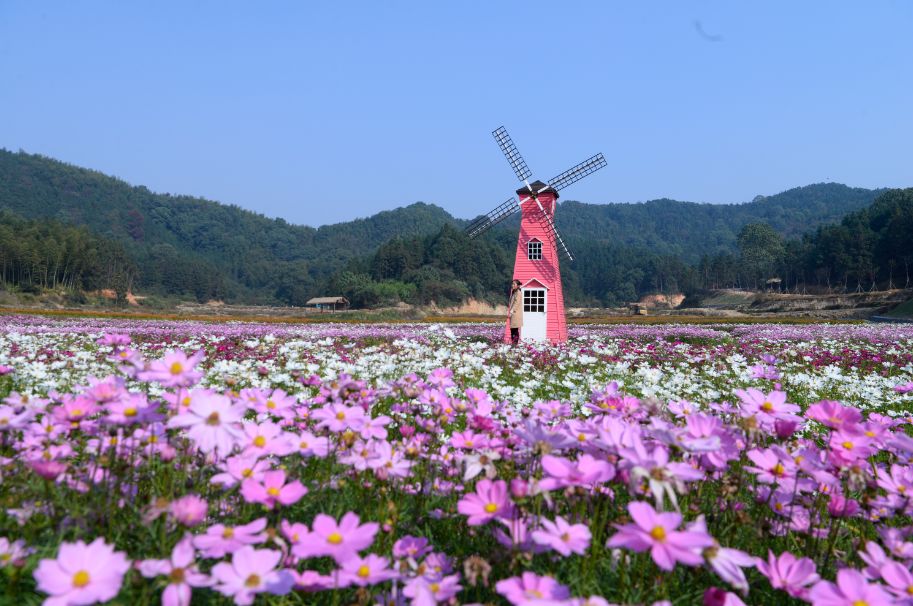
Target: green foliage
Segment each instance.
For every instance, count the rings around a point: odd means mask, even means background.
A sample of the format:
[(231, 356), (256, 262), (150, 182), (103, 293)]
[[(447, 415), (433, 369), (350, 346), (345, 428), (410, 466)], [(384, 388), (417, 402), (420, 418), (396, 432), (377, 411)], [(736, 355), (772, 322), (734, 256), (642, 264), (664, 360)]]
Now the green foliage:
[(52, 220), (46, 221), (26, 220), (8, 211), (0, 211), (0, 283), (17, 287), (21, 292), (37, 294), (46, 289), (70, 291), (113, 289), (119, 301), (124, 302), (136, 275), (136, 267), (119, 243), (91, 234), (86, 228), (67, 225)]
[[(504, 301), (515, 255), (518, 217), (512, 218), (471, 243), (464, 238), (458, 221), (434, 205), (419, 203), (354, 221), (315, 228), (292, 225), (232, 206), (196, 198), (155, 193), (108, 176), (36, 155), (0, 150), (0, 209), (8, 209), (25, 218), (80, 226), (101, 244), (86, 245), (111, 265), (107, 273), (89, 272), (83, 281), (86, 288), (111, 287), (122, 297), (128, 287), (151, 296), (250, 303), (302, 305), (313, 296), (346, 295), (355, 307), (377, 307), (400, 302), (450, 304), (473, 298), (497, 303)], [(617, 306), (651, 293), (690, 292), (720, 286), (752, 286), (778, 272), (786, 283), (892, 281), (908, 273), (912, 263), (905, 238), (911, 228), (903, 197), (888, 191), (873, 208), (856, 214), (855, 224), (827, 225), (870, 204), (880, 192), (831, 184), (817, 184), (740, 204), (715, 205), (659, 200), (636, 204), (592, 205), (562, 201), (556, 220), (577, 260), (561, 263), (565, 295), (570, 305)], [(73, 245), (54, 238), (42, 246), (52, 256)], [(814, 239), (798, 237), (817, 227)], [(776, 246), (772, 237), (791, 238)]]

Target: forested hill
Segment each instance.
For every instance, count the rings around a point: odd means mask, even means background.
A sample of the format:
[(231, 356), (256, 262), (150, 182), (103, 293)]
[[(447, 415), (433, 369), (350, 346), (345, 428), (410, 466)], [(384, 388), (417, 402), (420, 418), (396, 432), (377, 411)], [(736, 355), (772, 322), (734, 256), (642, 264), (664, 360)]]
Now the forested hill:
[[(41, 156), (0, 150), (0, 207), (27, 219), (53, 219), (62, 223), (83, 226), (102, 237), (121, 243), (136, 268), (134, 287), (137, 291), (249, 302), (301, 304), (312, 296), (337, 293), (336, 289), (357, 289), (396, 266), (418, 265), (415, 273), (401, 272), (380, 290), (387, 300), (408, 298), (413, 293), (440, 292), (448, 300), (468, 296), (499, 298), (510, 269), (517, 231), (508, 225), (471, 244), (460, 238), (459, 227), (465, 223), (435, 205), (418, 203), (354, 221), (314, 228), (294, 225), (233, 206), (197, 198), (154, 193), (112, 177)], [(596, 205), (562, 201), (556, 220), (575, 251), (578, 261), (566, 269), (567, 295), (579, 301), (609, 301), (634, 295), (663, 282), (663, 270), (651, 259), (658, 254), (694, 266), (702, 255), (734, 251), (739, 230), (747, 223), (764, 221), (788, 237), (840, 219), (845, 213), (867, 207), (879, 192), (833, 184), (820, 184), (799, 188), (743, 204), (715, 205), (660, 200), (645, 203)], [(428, 253), (431, 263), (402, 244), (422, 242), (436, 248)], [(377, 297), (367, 297), (363, 303), (380, 302)], [(381, 259), (375, 253), (386, 243)]]
[(230, 205), (193, 197), (154, 193), (142, 186), (134, 187), (118, 179), (41, 156), (0, 150), (0, 206), (28, 219), (50, 218), (66, 223), (85, 226), (97, 234), (122, 242), (139, 267), (136, 289), (172, 294), (192, 294), (201, 299), (220, 298), (243, 301), (300, 303), (322, 290), (321, 282), (355, 257), (370, 254), (382, 243), (395, 236), (432, 233), (453, 220), (442, 208), (421, 203), (376, 214), (369, 218), (315, 228), (293, 225)]
[(841, 184), (827, 183), (795, 188), (772, 196), (757, 196), (752, 202), (737, 204), (715, 204), (684, 202), (667, 199), (654, 200), (638, 204), (619, 204), (595, 205), (569, 201), (560, 204), (556, 220), (560, 230), (571, 237), (592, 240), (605, 240), (629, 246), (646, 248), (678, 256), (687, 262), (696, 263), (702, 255), (735, 250), (737, 233), (745, 224), (763, 222), (785, 237), (796, 237), (813, 230), (820, 225), (839, 222), (846, 214), (867, 207), (882, 190), (851, 188)]

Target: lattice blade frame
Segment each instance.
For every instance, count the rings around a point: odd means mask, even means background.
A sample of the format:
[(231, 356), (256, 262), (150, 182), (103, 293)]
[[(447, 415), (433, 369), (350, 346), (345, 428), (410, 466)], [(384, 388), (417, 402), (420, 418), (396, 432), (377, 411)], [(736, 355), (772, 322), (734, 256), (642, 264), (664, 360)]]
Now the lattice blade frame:
[(572, 184), (606, 166), (607, 163), (602, 153), (598, 153), (590, 158), (556, 176), (548, 182), (549, 186), (553, 189), (560, 190)]
[(495, 139), (520, 181), (526, 181), (532, 174), (525, 161), (515, 146), (505, 128), (501, 126), (492, 133)]
[(484, 216), (478, 218), (465, 228), (464, 232), (468, 238), (473, 239), (477, 237), (498, 223), (499, 223), (520, 210), (520, 206), (514, 198), (510, 198)]

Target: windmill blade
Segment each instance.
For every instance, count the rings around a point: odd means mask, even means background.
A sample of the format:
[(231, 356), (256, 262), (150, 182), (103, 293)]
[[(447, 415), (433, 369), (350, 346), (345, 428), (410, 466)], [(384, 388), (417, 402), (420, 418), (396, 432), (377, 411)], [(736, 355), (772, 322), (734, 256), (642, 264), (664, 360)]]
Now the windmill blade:
[(515, 146), (503, 125), (492, 133), (498, 144), (520, 181), (526, 181), (532, 174), (525, 161)]
[(560, 190), (594, 172), (606, 166), (607, 163), (602, 153), (599, 153), (570, 169), (556, 176), (548, 182), (550, 187), (556, 190)]
[(510, 198), (487, 214), (473, 221), (463, 232), (471, 239), (475, 238), (513, 214), (519, 211), (520, 207), (514, 198)]
[(574, 258), (564, 242), (557, 229), (551, 216), (547, 213), (543, 213), (544, 221), (548, 226), (557, 246), (561, 248), (567, 256), (570, 261), (574, 261)]

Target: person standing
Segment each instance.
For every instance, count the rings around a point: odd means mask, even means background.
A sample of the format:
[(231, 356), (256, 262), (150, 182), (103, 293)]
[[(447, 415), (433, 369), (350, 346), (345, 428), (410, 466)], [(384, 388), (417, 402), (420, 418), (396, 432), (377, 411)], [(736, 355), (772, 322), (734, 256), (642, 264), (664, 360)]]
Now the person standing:
[(520, 336), (520, 330), (523, 324), (523, 315), (521, 283), (520, 280), (513, 280), (511, 288), (511, 292), (508, 306), (511, 338), (512, 345), (517, 346)]

